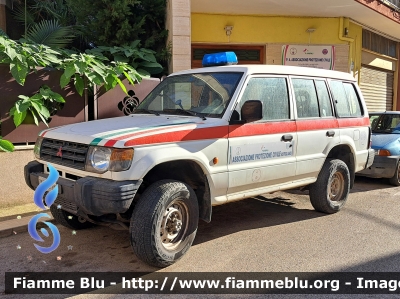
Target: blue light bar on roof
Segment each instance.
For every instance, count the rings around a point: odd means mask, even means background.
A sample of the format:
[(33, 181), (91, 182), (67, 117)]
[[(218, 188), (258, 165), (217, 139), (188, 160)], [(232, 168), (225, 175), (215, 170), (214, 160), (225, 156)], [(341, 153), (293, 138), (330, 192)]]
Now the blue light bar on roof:
[(205, 54), (202, 61), (202, 66), (205, 67), (216, 66), (229, 65), (233, 65), (238, 63), (237, 57), (235, 53), (233, 52), (220, 52), (222, 53)]

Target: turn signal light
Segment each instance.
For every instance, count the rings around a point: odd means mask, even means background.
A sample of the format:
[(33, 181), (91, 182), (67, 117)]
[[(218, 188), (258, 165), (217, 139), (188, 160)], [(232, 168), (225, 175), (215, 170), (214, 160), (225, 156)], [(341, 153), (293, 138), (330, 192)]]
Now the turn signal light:
[(378, 152), (378, 156), (391, 156), (391, 154), (389, 150), (379, 150)]
[(130, 161), (133, 159), (134, 151), (133, 149), (113, 149), (111, 156), (110, 161)]

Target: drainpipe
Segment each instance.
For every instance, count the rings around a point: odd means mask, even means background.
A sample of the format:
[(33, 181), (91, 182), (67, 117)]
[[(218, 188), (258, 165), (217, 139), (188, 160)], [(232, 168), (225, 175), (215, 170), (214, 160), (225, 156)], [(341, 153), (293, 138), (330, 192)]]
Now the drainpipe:
[[(348, 18), (340, 17), (339, 20), (339, 40), (344, 41), (349, 43), (349, 54), (348, 69), (351, 71), (355, 71), (355, 65), (356, 67), (355, 58), (355, 53), (354, 56), (354, 61), (353, 58), (353, 44), (356, 40), (345, 35), (345, 28), (349, 27), (349, 20)], [(358, 74), (358, 82), (360, 78), (360, 76), (359, 71)], [(353, 62), (353, 70), (351, 70), (351, 66)], [(344, 25), (346, 22), (346, 27)]]

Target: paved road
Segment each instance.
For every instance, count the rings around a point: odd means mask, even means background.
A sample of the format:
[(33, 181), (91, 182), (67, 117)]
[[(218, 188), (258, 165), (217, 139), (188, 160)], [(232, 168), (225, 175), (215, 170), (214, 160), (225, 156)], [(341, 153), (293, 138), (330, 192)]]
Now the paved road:
[[(400, 188), (389, 185), (386, 180), (377, 180), (366, 178), (357, 178), (355, 186), (343, 210), (333, 215), (327, 215), (313, 211), (306, 192), (295, 191), (274, 193), (260, 197), (214, 207), (212, 222), (208, 224), (201, 222), (194, 244), (187, 254), (176, 264), (160, 271), (167, 272), (227, 272), (236, 271), (269, 272), (374, 271), (400, 272)], [(78, 231), (75, 236), (70, 229), (58, 226), (61, 236), (61, 245), (55, 252), (45, 255), (36, 250), (28, 233), (23, 233), (0, 239), (0, 295), (4, 290), (4, 273), (8, 271), (58, 271), (84, 272), (88, 271), (111, 272), (124, 271), (151, 272), (160, 270), (148, 266), (137, 259), (130, 249), (128, 231), (115, 231), (105, 227), (96, 227), (90, 230)], [(132, 295), (119, 296), (105, 295), (100, 298), (131, 298)], [(233, 296), (211, 295), (210, 298), (236, 298)], [(48, 298), (66, 298), (66, 295), (52, 295)], [(96, 296), (79, 295), (75, 298), (95, 298)], [(5, 298), (24, 298), (24, 296), (9, 295)], [(46, 296), (31, 296), (25, 298), (47, 298)], [(136, 298), (153, 298), (141, 295)], [(307, 298), (317, 298), (321, 297), (311, 295)], [(71, 251), (67, 249), (69, 245), (73, 246)], [(196, 298), (201, 296), (194, 295), (190, 298)]]

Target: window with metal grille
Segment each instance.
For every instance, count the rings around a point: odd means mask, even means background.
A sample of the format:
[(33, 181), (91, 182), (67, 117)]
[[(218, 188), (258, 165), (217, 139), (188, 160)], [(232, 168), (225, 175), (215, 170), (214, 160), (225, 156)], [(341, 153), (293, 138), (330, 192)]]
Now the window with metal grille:
[(396, 42), (377, 34), (365, 29), (363, 29), (362, 34), (362, 47), (367, 50), (368, 50), (384, 55), (396, 58), (397, 57), (396, 52)]

